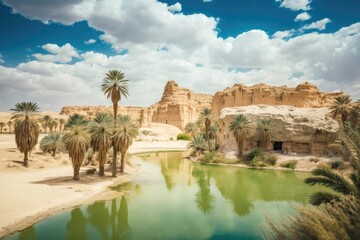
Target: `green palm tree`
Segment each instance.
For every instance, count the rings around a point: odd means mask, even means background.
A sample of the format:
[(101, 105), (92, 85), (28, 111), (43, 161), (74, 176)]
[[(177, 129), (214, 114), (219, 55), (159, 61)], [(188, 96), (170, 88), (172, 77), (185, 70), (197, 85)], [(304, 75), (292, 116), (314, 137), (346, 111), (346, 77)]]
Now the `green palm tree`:
[(59, 121), (59, 127), (60, 133), (63, 129), (63, 125), (65, 124), (65, 120), (61, 118)]
[(243, 153), (243, 146), (244, 140), (245, 138), (250, 136), (252, 132), (250, 120), (244, 115), (240, 114), (235, 116), (233, 120), (231, 122), (229, 128), (232, 132), (235, 138), (238, 145), (238, 153), (239, 157), (241, 157)]
[[(120, 71), (114, 70), (112, 70), (107, 73), (105, 78), (102, 83), (101, 88), (101, 89), (107, 97), (107, 98), (111, 98), (113, 105), (114, 128), (116, 129), (117, 119), (118, 106), (118, 102), (121, 100), (121, 96), (127, 97), (129, 95), (128, 92), (128, 88), (127, 84), (128, 80), (125, 79), (125, 74)], [(115, 142), (113, 142), (113, 150), (112, 173), (112, 177), (116, 177), (116, 168), (117, 152)]]
[(192, 138), (194, 137), (196, 133), (198, 128), (196, 123), (194, 122), (188, 122), (185, 126), (185, 133), (190, 133), (190, 134)]
[(212, 141), (213, 139), (214, 145), (214, 150), (218, 149), (217, 148), (217, 140), (216, 136), (219, 130), (219, 127), (217, 123), (214, 123), (210, 125), (209, 130), (209, 137)]
[(77, 113), (70, 115), (67, 121), (64, 126), (64, 130), (65, 129), (73, 125), (84, 125), (84, 126), (88, 124), (88, 121), (84, 116)]
[(102, 176), (104, 175), (104, 167), (107, 153), (110, 148), (112, 144), (113, 124), (113, 119), (109, 114), (105, 113), (98, 113), (95, 117), (93, 122), (89, 125), (89, 129), (91, 136), (91, 145), (94, 152), (98, 152), (97, 159), (99, 163), (99, 175)]
[[(356, 173), (351, 174), (351, 182), (347, 180), (343, 177), (337, 174), (330, 170), (321, 168), (319, 169), (312, 170), (312, 174), (316, 176), (305, 179), (305, 183), (311, 185), (320, 185), (325, 186), (330, 188), (336, 192), (346, 195), (352, 194), (358, 198), (360, 197), (360, 179), (359, 175), (360, 171)], [(312, 204), (317, 206), (323, 203), (328, 203), (334, 200), (339, 200), (341, 195), (327, 192), (316, 192), (310, 196), (309, 201)]]
[(73, 179), (75, 180), (79, 180), (79, 171), (90, 143), (91, 138), (86, 125), (76, 124), (67, 127), (65, 132), (62, 138), (68, 150), (69, 156), (72, 161), (72, 163), (74, 171), (74, 175)]
[(206, 148), (206, 141), (202, 135), (195, 135), (194, 137), (188, 145), (189, 148), (193, 150), (193, 151), (198, 157), (199, 153), (203, 153)]
[(16, 104), (14, 109), (9, 110), (13, 111), (11, 119), (15, 121), (15, 140), (18, 148), (21, 153), (24, 153), (24, 166), (27, 167), (28, 165), (28, 155), (38, 142), (39, 130), (39, 126), (36, 121), (39, 116), (39, 108), (37, 104), (32, 102), (22, 102)]
[(275, 131), (276, 133), (275, 127), (273, 124), (272, 120), (267, 118), (262, 118), (257, 122), (256, 131), (258, 135), (260, 143), (259, 147), (265, 148), (266, 149), (270, 142), (271, 138), (273, 138), (275, 135)]
[(351, 100), (349, 96), (340, 96), (336, 97), (334, 102), (332, 106), (330, 107), (332, 116), (335, 118), (339, 116), (341, 116), (342, 122), (344, 123), (347, 119), (351, 108), (350, 106)]
[(9, 133), (13, 132), (12, 131), (12, 127), (13, 123), (12, 121), (8, 121), (7, 124), (9, 128)]
[(43, 121), (45, 128), (45, 132), (47, 132), (47, 129), (51, 127), (50, 126), (52, 121), (52, 119), (50, 115), (44, 115), (41, 120)]
[(204, 121), (205, 129), (205, 136), (208, 143), (208, 148), (209, 152), (211, 150), (211, 146), (209, 133), (209, 129), (212, 122), (214, 118), (214, 112), (213, 114), (212, 109), (206, 108), (204, 108), (200, 113), (200, 118)]
[(124, 172), (124, 168), (125, 156), (130, 146), (131, 145), (138, 134), (138, 129), (136, 125), (132, 119), (127, 115), (120, 115), (117, 120), (117, 125), (116, 132), (114, 136), (114, 142), (117, 150), (120, 151), (121, 155), (121, 161), (120, 172), (122, 173)]
[(4, 127), (7, 125), (3, 122), (0, 122), (0, 132), (2, 132)]
[(40, 141), (40, 149), (44, 152), (49, 152), (51, 153), (54, 158), (56, 154), (56, 153), (60, 153), (60, 152), (65, 146), (59, 133), (51, 133), (46, 136)]

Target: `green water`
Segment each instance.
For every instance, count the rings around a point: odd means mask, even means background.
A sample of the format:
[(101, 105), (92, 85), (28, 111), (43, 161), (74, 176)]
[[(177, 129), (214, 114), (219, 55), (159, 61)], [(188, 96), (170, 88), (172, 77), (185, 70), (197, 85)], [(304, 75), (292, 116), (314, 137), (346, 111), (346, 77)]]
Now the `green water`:
[(310, 174), (278, 171), (267, 171), (220, 167), (202, 166), (183, 159), (185, 153), (177, 152), (165, 152), (139, 155), (132, 158), (132, 163), (140, 165), (142, 172), (130, 183), (116, 187), (117, 190), (127, 192), (124, 197), (107, 201), (101, 201), (90, 205), (84, 206), (51, 217), (9, 237), (8, 239), (136, 239), (262, 239), (261, 229), (265, 224), (265, 216), (275, 219), (279, 219), (284, 216), (293, 214), (295, 206), (306, 204), (309, 195), (319, 189), (305, 185), (302, 180)]

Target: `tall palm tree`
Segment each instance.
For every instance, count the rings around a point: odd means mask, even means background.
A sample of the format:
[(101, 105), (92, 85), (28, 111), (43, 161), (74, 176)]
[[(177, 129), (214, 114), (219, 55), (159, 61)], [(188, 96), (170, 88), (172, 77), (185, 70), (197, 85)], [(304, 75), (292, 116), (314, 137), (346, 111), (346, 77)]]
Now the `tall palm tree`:
[(116, 132), (114, 136), (114, 142), (117, 150), (120, 151), (121, 155), (121, 161), (120, 172), (122, 173), (124, 172), (124, 168), (125, 156), (129, 148), (138, 134), (138, 129), (136, 125), (132, 119), (127, 115), (120, 115), (117, 120), (117, 125)]
[(59, 133), (51, 133), (46, 136), (40, 141), (40, 149), (44, 152), (50, 152), (54, 158), (56, 155), (56, 153), (60, 153), (60, 152), (65, 146)]
[(95, 117), (93, 122), (89, 125), (89, 129), (91, 136), (91, 145), (94, 152), (98, 152), (97, 159), (99, 163), (99, 175), (102, 176), (104, 175), (104, 166), (106, 159), (106, 155), (112, 144), (113, 124), (113, 119), (109, 114), (105, 113), (98, 113)]
[(243, 143), (245, 138), (250, 136), (252, 132), (250, 120), (244, 115), (240, 114), (235, 116), (233, 120), (231, 122), (229, 128), (232, 132), (235, 138), (238, 145), (238, 153), (239, 157), (241, 157), (243, 153)]
[[(103, 81), (101, 87), (101, 89), (107, 97), (107, 98), (111, 98), (113, 105), (114, 128), (116, 128), (117, 121), (118, 103), (121, 99), (121, 96), (127, 97), (129, 95), (128, 92), (128, 88), (127, 84), (128, 80), (125, 79), (125, 74), (120, 71), (114, 70), (110, 70), (106, 75), (106, 76)], [(116, 167), (117, 153), (116, 146), (114, 140), (113, 141), (113, 150), (112, 173), (112, 177), (116, 177)]]
[(206, 148), (206, 141), (202, 135), (195, 135), (194, 137), (188, 145), (188, 147), (192, 149), (196, 156), (200, 155), (199, 154), (199, 153), (203, 153)]
[(60, 133), (63, 129), (63, 125), (65, 124), (65, 120), (61, 118), (59, 121), (59, 127)]
[(214, 112), (213, 114), (212, 109), (206, 108), (204, 108), (200, 113), (200, 118), (204, 121), (205, 129), (205, 136), (208, 143), (208, 148), (209, 152), (211, 150), (211, 146), (209, 133), (209, 129), (212, 122), (214, 118)]
[(9, 120), (7, 123), (7, 124), (9, 128), (9, 133), (13, 132), (12, 131), (12, 126), (13, 122)]
[(69, 156), (72, 161), (72, 163), (74, 171), (74, 175), (73, 179), (75, 180), (79, 180), (79, 174), (80, 166), (81, 166), (88, 148), (89, 147), (91, 138), (86, 125), (76, 124), (68, 126), (62, 138), (68, 150)]
[(50, 126), (52, 119), (50, 115), (44, 115), (42, 118), (42, 120), (44, 124), (45, 128), (45, 132), (47, 132), (47, 129), (51, 127)]
[(196, 133), (198, 128), (196, 123), (194, 122), (189, 122), (185, 125), (185, 129), (184, 127), (186, 133), (190, 133), (190, 134), (192, 138), (194, 137)]
[(216, 135), (217, 137), (217, 132), (219, 131), (219, 127), (217, 123), (214, 123), (210, 125), (209, 130), (209, 137), (212, 141), (213, 139), (214, 145), (214, 150), (216, 150), (217, 146), (217, 140)]
[[(330, 170), (321, 168), (319, 169), (312, 170), (312, 174), (316, 176), (305, 179), (305, 183), (312, 185), (320, 185), (328, 187), (338, 193), (345, 194), (343, 195), (353, 194), (355, 197), (360, 198), (360, 173), (359, 169), (356, 173), (351, 174), (351, 182), (347, 180), (343, 177), (337, 174)], [(328, 203), (334, 200), (340, 200), (340, 195), (332, 193), (326, 192), (316, 192), (310, 196), (309, 201), (312, 204), (317, 206), (323, 203)]]
[(334, 102), (332, 106), (330, 107), (332, 116), (335, 118), (339, 116), (341, 116), (342, 122), (344, 123), (347, 119), (351, 108), (350, 106), (351, 100), (349, 96), (340, 96), (336, 97)]
[(2, 132), (4, 127), (7, 125), (3, 122), (0, 122), (0, 132)]
[(15, 121), (15, 139), (17, 146), (21, 153), (24, 153), (24, 166), (27, 167), (28, 165), (28, 155), (38, 142), (39, 130), (39, 126), (36, 121), (39, 116), (39, 108), (37, 104), (32, 102), (22, 102), (16, 104), (14, 109), (9, 110), (13, 111), (11, 119)]
[(258, 146), (266, 149), (270, 142), (271, 138), (273, 138), (275, 135), (275, 127), (271, 119), (267, 118), (262, 118), (257, 122), (256, 131), (258, 135), (260, 143), (260, 146)]

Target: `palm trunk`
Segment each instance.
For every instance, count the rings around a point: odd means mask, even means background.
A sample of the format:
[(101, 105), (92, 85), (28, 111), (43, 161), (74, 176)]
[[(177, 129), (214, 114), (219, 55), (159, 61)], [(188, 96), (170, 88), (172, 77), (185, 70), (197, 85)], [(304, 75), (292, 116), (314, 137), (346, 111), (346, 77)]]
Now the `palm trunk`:
[(28, 151), (25, 151), (24, 154), (24, 163), (23, 163), (25, 167), (28, 167)]
[(243, 154), (243, 142), (244, 141), (240, 140), (238, 142), (238, 155), (240, 158)]
[(123, 173), (124, 173), (124, 169), (125, 155), (127, 153), (121, 153), (121, 161), (120, 172)]
[[(113, 153), (112, 168), (112, 177), (116, 177), (117, 159), (117, 151), (115, 143), (115, 140), (116, 139), (112, 138), (113, 149)], [(113, 102), (114, 119), (114, 128), (115, 126), (114, 135), (116, 130), (117, 125), (116, 121), (117, 115), (117, 102), (115, 103)]]
[(79, 174), (80, 166), (81, 164), (80, 163), (76, 163), (75, 165), (74, 163), (74, 175), (73, 179), (75, 180), (79, 180), (80, 179)]

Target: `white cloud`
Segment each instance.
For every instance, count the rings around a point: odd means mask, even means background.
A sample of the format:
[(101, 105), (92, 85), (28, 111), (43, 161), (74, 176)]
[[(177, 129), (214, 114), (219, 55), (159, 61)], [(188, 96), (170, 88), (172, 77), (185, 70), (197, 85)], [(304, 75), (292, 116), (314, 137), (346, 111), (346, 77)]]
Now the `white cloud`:
[(96, 43), (96, 40), (94, 39), (90, 39), (84, 42), (86, 44), (92, 44)]
[(79, 56), (75, 48), (68, 43), (60, 47), (56, 44), (46, 44), (42, 46), (43, 49), (50, 53), (51, 54), (41, 54), (37, 53), (32, 55), (34, 57), (39, 61), (46, 62), (57, 62), (64, 63), (71, 62), (73, 57), (74, 58), (79, 58)]
[(182, 5), (178, 2), (176, 3), (175, 4), (168, 7), (168, 10), (175, 13), (176, 12), (181, 12), (182, 10)]
[(293, 28), (292, 30), (280, 31), (275, 32), (272, 37), (275, 38), (279, 38), (284, 39), (292, 37), (295, 32), (295, 31)]
[(311, 8), (310, 6), (311, 0), (274, 0), (277, 2), (281, 2), (280, 7), (287, 8), (293, 11), (306, 10), (310, 10)]
[(203, 2), (206, 2), (204, 3), (208, 2), (212, 2), (212, 0), (203, 0)]
[(311, 17), (307, 12), (303, 12), (303, 13), (298, 14), (294, 20), (296, 22), (301, 21), (305, 21), (310, 19)]
[(2, 63), (6, 63), (5, 62), (3, 58), (3, 56), (4, 55), (0, 54), (0, 64)]
[(314, 22), (313, 22), (310, 24), (306, 25), (299, 30), (302, 30), (316, 29), (319, 30), (325, 30), (327, 24), (331, 22), (332, 21), (328, 18), (324, 18), (324, 19)]

